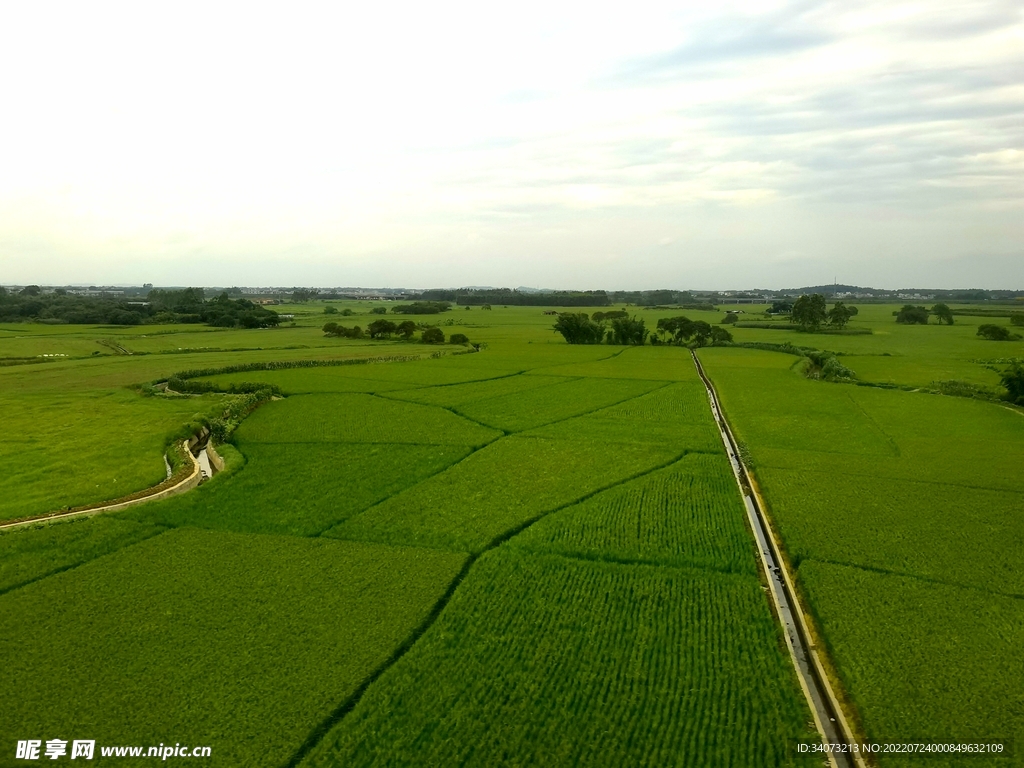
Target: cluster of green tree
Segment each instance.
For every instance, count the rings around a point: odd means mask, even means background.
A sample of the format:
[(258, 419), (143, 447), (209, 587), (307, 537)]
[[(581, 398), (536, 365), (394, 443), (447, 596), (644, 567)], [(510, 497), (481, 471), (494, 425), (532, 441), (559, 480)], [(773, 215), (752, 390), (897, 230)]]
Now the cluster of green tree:
[(60, 288), (49, 294), (43, 294), (38, 286), (28, 286), (14, 296), (0, 288), (0, 321), (7, 322), (29, 320), (84, 324), (136, 325), (144, 323), (204, 323), (215, 326), (255, 328), (276, 326), (280, 320), (277, 314), (244, 299), (233, 300), (225, 293), (207, 301), (202, 288), (188, 288), (180, 290), (150, 290), (146, 302), (128, 302), (118, 299), (72, 295)]
[(645, 344), (650, 332), (646, 329), (644, 320), (633, 317), (616, 317), (611, 320), (611, 327), (606, 334), (606, 341), (611, 344), (641, 346)]
[[(179, 291), (152, 291), (149, 296), (150, 308), (154, 313), (153, 322), (201, 322), (211, 326), (222, 327), (264, 328), (277, 326), (280, 319), (276, 312), (257, 305), (246, 299), (231, 299), (225, 292), (210, 300), (195, 302), (196, 295), (202, 297), (202, 289), (192, 288)], [(179, 298), (174, 294), (182, 294), (186, 298)]]
[(976, 335), (988, 340), (999, 341), (1017, 341), (1023, 337), (1019, 334), (1013, 333), (1006, 327), (993, 324), (983, 324), (978, 327)]
[(1010, 314), (1010, 320), (1011, 324), (1015, 326), (1024, 327), (1024, 312), (1015, 312)]
[(854, 305), (848, 307), (842, 302), (835, 303), (832, 309), (827, 309), (825, 298), (821, 293), (800, 296), (793, 304), (790, 311), (790, 322), (797, 324), (802, 331), (812, 332), (820, 329), (822, 325), (826, 325), (830, 328), (841, 329), (845, 327), (851, 318), (857, 315), (859, 311)]
[(727, 330), (718, 326), (713, 326), (704, 321), (694, 321), (684, 316), (658, 319), (657, 332), (662, 339), (656, 341), (652, 337), (652, 343), (667, 343), (681, 345), (692, 345), (698, 347), (723, 343), (732, 341), (733, 337)]
[(948, 305), (944, 303), (937, 303), (930, 310), (924, 306), (910, 305), (904, 305), (899, 311), (894, 313), (897, 323), (906, 324), (917, 324), (928, 325), (930, 315), (935, 315), (939, 324), (945, 323), (949, 325), (954, 324), (954, 316)]
[(694, 346), (701, 346), (732, 341), (732, 335), (723, 328), (711, 325), (703, 321), (692, 321), (685, 317), (664, 318), (658, 321), (656, 336), (652, 336), (643, 319), (628, 316), (624, 313), (611, 319), (610, 327), (606, 327), (603, 321), (592, 318), (585, 313), (561, 313), (553, 327), (569, 344), (596, 344), (604, 342), (609, 344), (642, 346), (650, 339), (651, 345), (666, 344), (690, 344)]
[(1001, 380), (1003, 385), (1007, 390), (1006, 400), (1019, 405), (1024, 406), (1024, 366), (1019, 362), (1014, 362), (1011, 367), (1001, 374)]
[[(384, 319), (372, 321), (368, 326), (365, 333), (360, 326), (346, 327), (333, 322), (326, 323), (321, 330), (328, 336), (356, 339), (367, 337), (377, 340), (390, 339), (396, 335), (407, 341), (411, 341), (419, 327), (415, 322), (408, 320), (398, 323)], [(445, 342), (444, 332), (438, 327), (427, 327), (422, 330), (421, 339), (423, 343), (437, 344)], [(453, 334), (451, 338), (452, 343), (459, 344), (469, 343), (469, 338), (462, 334)]]
[(586, 313), (561, 313), (553, 326), (554, 330), (561, 334), (568, 344), (598, 344), (603, 340), (605, 331), (603, 323), (593, 321)]
[(600, 311), (593, 313), (591, 319), (596, 322), (601, 322), (607, 320), (613, 320), (619, 318), (626, 318), (629, 314), (623, 310), (611, 310), (606, 312)]
[(736, 313), (727, 313), (720, 322), (721, 325), (734, 324), (738, 321), (739, 317)]
[(438, 314), (451, 310), (451, 303), (444, 301), (418, 301), (411, 304), (400, 305), (396, 305), (391, 308), (392, 313), (399, 314), (414, 314), (418, 315), (431, 314)]
[(349, 308), (345, 308), (339, 311), (337, 307), (331, 305), (327, 305), (324, 309), (324, 314), (330, 315), (339, 314), (343, 316), (351, 316), (355, 314), (353, 310)]
[(489, 305), (494, 304), (514, 306), (560, 306), (564, 307), (607, 306), (612, 303), (605, 291), (573, 291), (527, 292), (505, 288), (493, 289), (433, 289), (424, 291), (419, 297), (425, 301), (453, 302), (462, 305)]

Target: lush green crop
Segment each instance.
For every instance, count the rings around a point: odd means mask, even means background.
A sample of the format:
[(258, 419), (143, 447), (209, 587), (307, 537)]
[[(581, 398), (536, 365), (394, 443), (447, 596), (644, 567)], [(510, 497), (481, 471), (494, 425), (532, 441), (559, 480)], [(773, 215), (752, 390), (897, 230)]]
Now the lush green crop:
[(459, 384), (411, 389), (389, 393), (388, 397), (447, 407), (457, 407), (478, 401), (510, 395), (565, 382), (565, 378), (534, 375), (513, 374), (496, 378)]
[(460, 554), (344, 542), (184, 530), (164, 534), (0, 596), (0, 656), (5, 660), (0, 682), (0, 751), (12, 757), (16, 738), (94, 738), (101, 744), (143, 744), (174, 743), (210, 745), (217, 766), (283, 765), (314, 726), (338, 707), (421, 623), (463, 565)]
[(698, 381), (697, 377), (688, 352), (684, 349), (673, 347), (657, 347), (659, 348), (632, 349), (628, 348), (604, 360), (566, 365), (556, 365), (540, 371), (550, 375), (659, 380), (664, 381)]
[(470, 418), (509, 432), (517, 432), (593, 411), (640, 396), (660, 386), (657, 382), (608, 379), (566, 379), (558, 384), (471, 402), (460, 406), (456, 411)]
[(441, 473), (352, 518), (327, 533), (331, 536), (470, 551), (479, 551), (533, 519), (559, 507), (580, 501), (583, 497), (678, 458), (682, 451), (652, 445), (621, 445), (612, 452), (605, 443), (511, 437), (497, 441)]
[(664, 386), (646, 394), (594, 412), (527, 431), (524, 435), (605, 441), (610, 444), (621, 443), (655, 443), (698, 451), (721, 452), (721, 439), (712, 417), (703, 385), (698, 383), (681, 382)]
[[(1024, 655), (1024, 603), (1022, 599), (915, 578), (814, 561), (800, 566), (801, 578), (812, 597), (812, 608), (829, 640), (829, 648), (859, 706), (866, 730), (880, 739), (973, 743), (1000, 739), (1013, 741), (1013, 759), (956, 758), (928, 758), (926, 764), (935, 767), (974, 765), (995, 766), (1020, 764), (1019, 746), (1024, 738)], [(925, 760), (890, 756), (880, 762), (884, 766), (920, 766)]]
[(161, 502), (142, 505), (123, 513), (135, 519), (167, 525), (188, 525), (226, 530), (286, 534), (305, 536), (315, 535), (441, 471), (470, 453), (470, 447), (447, 445), (356, 445), (320, 443), (264, 444), (253, 443), (243, 446), (248, 464), (234, 477), (220, 477), (190, 493)]
[(163, 455), (168, 435), (197, 414), (207, 413), (223, 400), (221, 396), (193, 399), (145, 398), (124, 389), (93, 393), (86, 400), (76, 393), (5, 393), (0, 396), (0, 410), (3, 414), (3, 429), (0, 441), (0, 520), (8, 520), (116, 498), (163, 481), (166, 475)]
[[(718, 349), (700, 353), (722, 396), (724, 408), (752, 460), (772, 514), (837, 663), (840, 677), (859, 709), (869, 737), (881, 741), (932, 737), (954, 739), (1001, 734), (1003, 738), (1024, 733), (1024, 666), (1009, 658), (1021, 640), (1019, 603), (1024, 591), (1021, 557), (1024, 552), (1024, 477), (1017, 466), (1024, 444), (1024, 423), (1019, 412), (997, 404), (962, 398), (809, 381), (790, 368), (792, 357), (748, 350)], [(1005, 720), (992, 717), (996, 711), (1012, 713)], [(930, 326), (919, 331), (949, 330)]]
[(695, 570), (587, 562), (550, 555), (532, 555), (504, 550), (484, 557), (474, 566), (437, 622), (401, 661), (386, 672), (303, 766), (432, 765), (576, 765), (609, 766), (787, 765), (796, 740), (806, 734), (806, 719), (792, 671), (756, 578)]
[(543, 518), (509, 542), (509, 546), (552, 552), (589, 559), (697, 567), (755, 575), (757, 567), (742, 505), (728, 460), (721, 454), (689, 454), (680, 461), (660, 470), (623, 484)]
[(109, 515), (98, 515), (91, 517), (74, 518), (58, 523), (0, 531), (0, 594), (43, 577), (71, 568), (163, 532), (164, 528), (134, 522)]
[(498, 431), (465, 419), (441, 408), (387, 399), (364, 394), (319, 394), (292, 397), (263, 407), (249, 418), (237, 432), (240, 443), (264, 442), (277, 443), (382, 443), (435, 444), (482, 446), (502, 435)]

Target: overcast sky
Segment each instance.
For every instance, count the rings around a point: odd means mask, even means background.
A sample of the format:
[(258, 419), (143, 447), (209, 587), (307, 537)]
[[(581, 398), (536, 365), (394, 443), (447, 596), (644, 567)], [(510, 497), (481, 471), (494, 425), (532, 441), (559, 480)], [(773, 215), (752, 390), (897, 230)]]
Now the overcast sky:
[(533, 3), (96, 3), (9, 2), (0, 6), (0, 283), (64, 282), (418, 287), (480, 285), (592, 288), (771, 288), (838, 282), (883, 287), (1024, 287), (1024, 10), (1021, 2), (881, 2), (555, 3)]

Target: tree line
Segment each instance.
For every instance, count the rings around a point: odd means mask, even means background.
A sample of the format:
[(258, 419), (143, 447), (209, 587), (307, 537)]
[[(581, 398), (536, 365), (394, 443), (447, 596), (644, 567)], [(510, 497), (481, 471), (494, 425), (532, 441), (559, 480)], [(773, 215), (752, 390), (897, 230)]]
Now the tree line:
[[(849, 321), (860, 312), (856, 306), (847, 306), (842, 302), (836, 302), (832, 308), (828, 309), (825, 298), (822, 294), (815, 293), (801, 296), (794, 301), (789, 309), (790, 317), (790, 322), (799, 326), (800, 330), (810, 332), (817, 331), (823, 326), (839, 330), (845, 328)], [(784, 311), (785, 303), (776, 302), (770, 311)]]
[[(334, 322), (330, 322), (324, 325), (322, 329), (325, 335), (331, 337), (355, 339), (368, 338), (376, 340), (387, 340), (397, 336), (404, 341), (411, 341), (418, 330), (422, 329), (420, 342), (430, 344), (445, 344), (445, 334), (440, 328), (433, 326), (423, 326), (409, 320), (398, 323), (385, 319), (380, 319), (370, 322), (365, 331), (360, 326), (346, 327)], [(449, 342), (453, 344), (460, 344), (464, 345), (470, 343), (468, 337), (460, 333), (450, 335)]]
[(38, 286), (27, 286), (14, 295), (0, 286), (0, 322), (34, 321), (51, 323), (128, 325), (151, 324), (205, 324), (218, 327), (264, 328), (278, 326), (280, 319), (277, 313), (245, 299), (230, 299), (226, 292), (208, 301), (202, 288), (188, 288), (180, 290), (153, 289), (143, 301), (131, 301), (110, 297), (89, 297), (69, 293), (63, 289), (57, 289), (51, 293), (43, 293)]
[[(667, 344), (702, 346), (732, 342), (732, 336), (726, 329), (701, 321), (694, 321), (684, 316), (663, 318), (658, 321), (655, 335), (651, 335), (643, 319), (627, 316), (626, 312), (619, 311), (611, 313), (597, 313), (592, 317), (585, 313), (561, 313), (553, 326), (553, 330), (561, 334), (568, 344), (606, 344), (641, 346), (649, 340), (652, 345)], [(614, 315), (607, 326), (605, 322), (609, 315)]]

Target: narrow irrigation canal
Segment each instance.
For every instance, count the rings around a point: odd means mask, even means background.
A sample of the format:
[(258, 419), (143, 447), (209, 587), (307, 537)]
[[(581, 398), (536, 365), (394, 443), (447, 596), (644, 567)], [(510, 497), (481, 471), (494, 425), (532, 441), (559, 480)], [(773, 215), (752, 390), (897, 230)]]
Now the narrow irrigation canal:
[(809, 637), (802, 610), (756, 494), (752, 488), (747, 470), (740, 457), (737, 444), (721, 409), (716, 390), (706, 374), (695, 352), (691, 351), (695, 365), (707, 391), (711, 407), (736, 479), (742, 494), (750, 525), (756, 540), (763, 570), (768, 581), (777, 616), (782, 624), (787, 643), (803, 690), (828, 753), (830, 765), (840, 768), (861, 768), (864, 764), (862, 759), (847, 751), (855, 741)]

